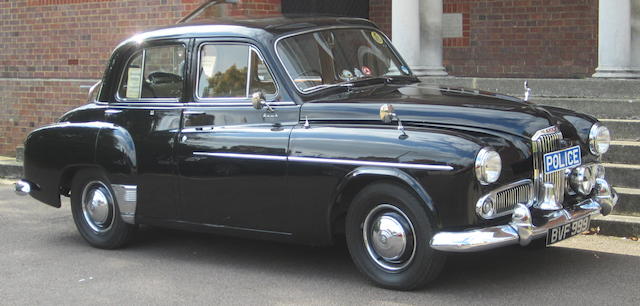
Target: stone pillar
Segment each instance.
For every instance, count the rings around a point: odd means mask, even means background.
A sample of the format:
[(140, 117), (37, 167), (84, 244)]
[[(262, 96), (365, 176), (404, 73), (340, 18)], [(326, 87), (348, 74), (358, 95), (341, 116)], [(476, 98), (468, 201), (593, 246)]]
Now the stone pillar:
[(436, 76), (444, 76), (448, 75), (443, 65), (443, 46), (442, 29), (443, 7), (443, 0), (424, 0), (420, 2), (420, 17), (421, 23), (420, 27), (421, 37), (421, 56), (422, 60), (418, 66), (414, 68), (417, 75)]
[(626, 78), (637, 77), (631, 70), (631, 1), (637, 0), (608, 0), (604, 1), (599, 1), (599, 22), (598, 45), (598, 66), (593, 77), (610, 78)]
[(416, 75), (421, 76), (446, 76), (447, 74), (442, 64), (443, 57), (442, 24), (443, 5), (442, 0), (393, 0), (392, 5), (392, 38), (395, 46)]
[(392, 5), (392, 39), (395, 47), (412, 69), (420, 64), (421, 56), (420, 47), (420, 27), (419, 4), (419, 0), (393, 0)]

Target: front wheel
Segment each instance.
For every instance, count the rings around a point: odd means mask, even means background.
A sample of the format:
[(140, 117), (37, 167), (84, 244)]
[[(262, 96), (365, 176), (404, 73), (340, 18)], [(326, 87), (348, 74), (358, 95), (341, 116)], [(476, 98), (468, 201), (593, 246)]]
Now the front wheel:
[(102, 173), (97, 170), (89, 169), (79, 171), (75, 176), (72, 183), (71, 198), (71, 207), (74, 221), (78, 230), (84, 239), (91, 245), (98, 248), (108, 249), (112, 249), (120, 247), (130, 240), (135, 229), (135, 226), (124, 222), (121, 217), (116, 200), (108, 180)]
[(359, 270), (377, 284), (383, 287), (401, 290), (411, 290), (425, 285), (436, 278), (444, 265), (445, 259), (444, 254), (432, 249), (429, 244), (433, 234), (431, 223), (426, 213), (424, 205), (414, 194), (402, 187), (391, 183), (375, 183), (366, 187), (356, 196), (348, 210), (346, 222), (346, 240), (352, 258)]

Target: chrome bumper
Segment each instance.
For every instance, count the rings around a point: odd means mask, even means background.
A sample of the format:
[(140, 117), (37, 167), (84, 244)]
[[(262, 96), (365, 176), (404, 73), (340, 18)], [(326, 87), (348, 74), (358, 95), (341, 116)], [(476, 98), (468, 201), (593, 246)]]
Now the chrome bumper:
[(614, 189), (603, 179), (597, 179), (595, 196), (580, 203), (572, 210), (563, 209), (550, 212), (546, 215), (544, 225), (534, 226), (529, 208), (522, 204), (517, 204), (512, 215), (512, 221), (506, 225), (488, 227), (457, 232), (438, 232), (432, 239), (430, 244), (433, 249), (448, 252), (475, 252), (515, 244), (525, 246), (535, 239), (544, 237), (550, 229), (589, 215), (608, 215), (616, 204), (618, 200), (618, 196)]
[(16, 182), (14, 188), (15, 186), (15, 192), (17, 195), (24, 196), (28, 195), (31, 191), (32, 190), (31, 185), (29, 182), (23, 180), (19, 180), (21, 181)]

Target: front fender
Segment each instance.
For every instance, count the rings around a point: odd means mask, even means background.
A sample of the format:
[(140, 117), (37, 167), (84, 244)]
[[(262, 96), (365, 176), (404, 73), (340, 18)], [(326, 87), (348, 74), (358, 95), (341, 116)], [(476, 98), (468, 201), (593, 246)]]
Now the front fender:
[[(436, 208), (433, 203), (432, 198), (418, 181), (407, 173), (399, 169), (395, 168), (371, 167), (363, 166), (355, 169), (348, 173), (341, 181), (338, 185), (333, 203), (340, 203), (343, 196), (350, 186), (363, 179), (367, 181), (381, 179), (388, 179), (399, 182), (413, 191), (419, 198), (423, 202), (425, 210), (429, 219), (434, 227), (439, 227), (439, 222), (438, 213)], [(332, 215), (333, 211), (329, 214)]]

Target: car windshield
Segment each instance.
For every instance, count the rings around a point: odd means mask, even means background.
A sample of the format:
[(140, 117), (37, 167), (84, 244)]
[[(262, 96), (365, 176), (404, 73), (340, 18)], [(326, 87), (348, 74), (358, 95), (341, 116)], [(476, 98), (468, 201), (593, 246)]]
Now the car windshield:
[(385, 78), (396, 76), (411, 76), (411, 72), (393, 51), (389, 42), (381, 33), (374, 30), (349, 28), (324, 30), (296, 35), (280, 40), (276, 46), (278, 54), (290, 77), (300, 91), (306, 92), (321, 88), (349, 84), (362, 79)]

